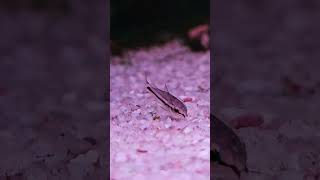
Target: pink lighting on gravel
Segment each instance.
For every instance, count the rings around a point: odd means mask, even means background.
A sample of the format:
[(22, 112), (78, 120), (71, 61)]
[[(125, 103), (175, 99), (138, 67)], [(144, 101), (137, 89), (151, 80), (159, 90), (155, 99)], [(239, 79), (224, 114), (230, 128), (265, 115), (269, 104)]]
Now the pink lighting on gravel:
[[(198, 86), (202, 86), (209, 87), (209, 70), (210, 59), (209, 52), (195, 53), (188, 51), (184, 46), (177, 42), (173, 41), (163, 46), (154, 47), (149, 49), (142, 49), (133, 52), (129, 52), (130, 56), (124, 58), (130, 57), (131, 65), (111, 65), (111, 96), (110, 104), (111, 110), (110, 151), (111, 179), (124, 180), (141, 180), (145, 179), (160, 180), (208, 180), (210, 175), (210, 130), (209, 109), (210, 101), (209, 90), (203, 91), (198, 91)], [(175, 120), (169, 113), (159, 107), (151, 93), (148, 93), (145, 87), (145, 81), (144, 72), (148, 72), (148, 80), (157, 85), (158, 88), (163, 89), (166, 82), (170, 93), (179, 98), (184, 102), (188, 110), (188, 116), (184, 119)], [(176, 52), (184, 52), (171, 56), (167, 56)], [(121, 59), (120, 57), (112, 57), (114, 61)]]

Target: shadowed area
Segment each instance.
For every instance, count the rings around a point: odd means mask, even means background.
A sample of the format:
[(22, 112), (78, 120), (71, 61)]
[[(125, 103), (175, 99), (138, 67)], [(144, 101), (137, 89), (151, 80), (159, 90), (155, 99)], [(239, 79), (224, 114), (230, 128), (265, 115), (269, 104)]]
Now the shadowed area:
[[(245, 144), (247, 150), (248, 168), (265, 173), (250, 173), (242, 179), (315, 179), (319, 177), (320, 170), (318, 161), (320, 152), (319, 141), (319, 132), (320, 124), (318, 120), (320, 91), (319, 85), (320, 79), (318, 68), (319, 62), (320, 35), (319, 34), (320, 26), (317, 22), (320, 16), (320, 2), (313, 0), (309, 1), (297, 0), (289, 1), (285, 0), (277, 1), (257, 1), (247, 0), (243, 1), (225, 0), (218, 0), (213, 2), (213, 27), (214, 71), (213, 97), (211, 101), (212, 112), (219, 117), (226, 123), (231, 125), (236, 133)], [(217, 174), (221, 180), (230, 179), (227, 172)]]
[(107, 104), (105, 99), (106, 71), (106, 1), (102, 0), (91, 1), (67, 0), (63, 1), (59, 0), (0, 0), (0, 7), (0, 96), (0, 179), (19, 179), (23, 180), (44, 179), (108, 179), (106, 170), (109, 165), (107, 143), (108, 139), (107, 128)]
[(113, 53), (117, 54), (117, 49), (121, 49), (147, 47), (156, 43), (164, 43), (176, 38), (184, 38), (186, 41), (187, 31), (191, 28), (200, 24), (208, 24), (209, 20), (209, 14), (210, 10), (209, 8), (210, 0), (204, 0), (197, 1), (187, 0), (181, 0), (173, 1), (167, 0), (159, 1), (137, 0), (125, 0), (119, 1), (115, 0), (111, 0), (111, 37)]

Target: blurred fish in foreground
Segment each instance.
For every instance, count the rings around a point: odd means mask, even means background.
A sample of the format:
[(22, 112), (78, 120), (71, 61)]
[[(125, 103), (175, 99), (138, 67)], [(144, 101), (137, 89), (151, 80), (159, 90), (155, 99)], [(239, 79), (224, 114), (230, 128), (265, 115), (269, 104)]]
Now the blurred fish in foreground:
[(247, 165), (247, 154), (245, 145), (232, 129), (229, 127), (222, 121), (212, 114), (210, 114), (210, 120), (213, 121), (213, 126), (210, 130), (213, 138), (213, 142), (211, 146), (210, 157), (211, 155), (211, 161), (218, 164), (232, 169), (237, 175), (240, 178), (242, 172), (248, 172)]

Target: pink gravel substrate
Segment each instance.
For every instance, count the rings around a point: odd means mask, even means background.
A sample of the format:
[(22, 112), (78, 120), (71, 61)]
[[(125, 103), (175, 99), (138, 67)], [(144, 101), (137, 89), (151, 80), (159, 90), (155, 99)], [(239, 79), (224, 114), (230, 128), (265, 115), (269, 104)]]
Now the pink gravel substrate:
[[(122, 57), (112, 57), (113, 61), (127, 58), (131, 61), (131, 65), (120, 65), (115, 64), (111, 65), (111, 83), (110, 106), (111, 110), (110, 135), (110, 151), (111, 179), (118, 180), (142, 180), (146, 179), (159, 180), (194, 180), (210, 179), (210, 123), (209, 119), (210, 91), (209, 87), (210, 69), (210, 52), (195, 53), (191, 52), (178, 42), (174, 41), (164, 45), (130, 52)], [(170, 117), (168, 113), (160, 108), (158, 106), (151, 94), (147, 93), (145, 86), (145, 71), (148, 75), (148, 80), (163, 90), (166, 83), (169, 90), (172, 94), (181, 99), (187, 99), (185, 103), (188, 109), (188, 118), (177, 120)]]

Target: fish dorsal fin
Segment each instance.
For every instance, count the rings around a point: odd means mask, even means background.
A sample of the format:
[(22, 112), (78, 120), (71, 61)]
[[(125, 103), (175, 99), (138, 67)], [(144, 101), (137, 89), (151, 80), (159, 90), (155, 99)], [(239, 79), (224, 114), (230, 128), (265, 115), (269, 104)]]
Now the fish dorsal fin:
[(165, 88), (168, 93), (169, 93), (169, 91), (167, 87), (167, 84), (165, 82)]
[(169, 91), (166, 83), (165, 84), (165, 91), (168, 95), (169, 98), (167, 98), (167, 101), (171, 103), (172, 105), (173, 102), (171, 101), (173, 101), (172, 97), (174, 97), (178, 99), (179, 100), (178, 98), (172, 95)]

